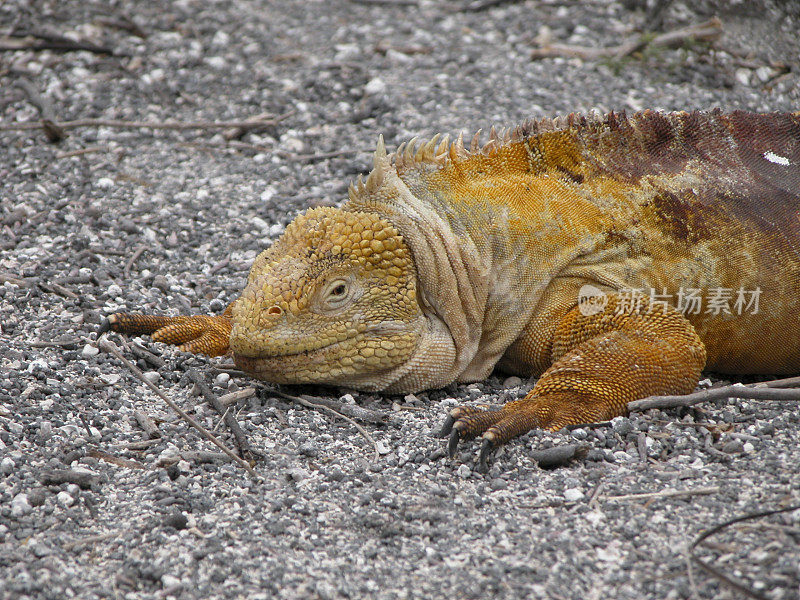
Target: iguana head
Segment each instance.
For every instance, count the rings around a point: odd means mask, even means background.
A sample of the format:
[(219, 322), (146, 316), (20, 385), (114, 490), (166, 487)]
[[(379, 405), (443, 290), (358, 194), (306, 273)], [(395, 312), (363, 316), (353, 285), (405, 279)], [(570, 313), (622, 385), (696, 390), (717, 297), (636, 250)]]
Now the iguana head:
[(233, 306), (230, 345), (236, 364), (254, 377), (280, 383), (324, 383), (350, 386), (361, 389), (378, 389), (397, 379), (397, 371), (410, 361), (427, 329), (426, 322), (417, 299), (417, 277), (411, 254), (402, 237), (392, 225), (373, 213), (348, 211), (332, 208), (311, 209), (293, 221), (275, 244), (257, 257), (249, 274), (246, 288)]

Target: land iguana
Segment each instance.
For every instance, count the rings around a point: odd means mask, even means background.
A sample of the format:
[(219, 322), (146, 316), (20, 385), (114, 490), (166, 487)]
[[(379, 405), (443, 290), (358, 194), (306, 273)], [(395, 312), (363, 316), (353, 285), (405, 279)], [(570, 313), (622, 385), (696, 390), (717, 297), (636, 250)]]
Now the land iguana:
[(127, 334), (146, 334), (192, 353), (231, 354), (236, 365), (252, 377), (277, 383), (341, 385), (361, 390), (405, 393), (483, 379), (496, 368), (509, 373), (540, 376), (530, 393), (493, 411), (464, 406), (452, 409), (445, 425), (452, 454), (460, 441), (482, 436), (481, 461), (498, 445), (533, 428), (554, 429), (623, 416), (628, 402), (651, 395), (690, 393), (704, 369), (733, 374), (800, 372), (800, 113), (642, 112), (531, 120), (505, 133), (492, 132), (486, 145), (436, 137), (424, 142), (410, 141), (388, 155), (380, 138), (372, 172), (349, 187), (349, 200), (339, 208), (314, 208), (297, 217), (274, 244), (255, 259), (242, 294), (220, 316), (154, 316), (120, 313), (109, 316), (106, 327)]

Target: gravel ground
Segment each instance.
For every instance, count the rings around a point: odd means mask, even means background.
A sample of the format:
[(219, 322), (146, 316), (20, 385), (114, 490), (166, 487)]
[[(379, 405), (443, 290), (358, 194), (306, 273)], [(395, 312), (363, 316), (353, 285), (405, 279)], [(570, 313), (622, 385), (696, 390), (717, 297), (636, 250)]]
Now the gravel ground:
[[(412, 136), (473, 129), (573, 111), (701, 108), (800, 109), (800, 7), (791, 2), (674, 2), (664, 14), (664, 30), (720, 16), (725, 32), (713, 48), (700, 44), (620, 60), (528, 59), (542, 39), (591, 46), (617, 44), (644, 22), (645, 1), (507, 2), (475, 12), (467, 2), (424, 0), (417, 2), (218, 0), (79, 2), (11, 0), (0, 4), (0, 34), (47, 31), (113, 48), (114, 54), (29, 50), (0, 53), (0, 124), (40, 119), (40, 104), (58, 120), (93, 118), (140, 120), (239, 120), (264, 113), (287, 116), (276, 124), (236, 137), (226, 130), (178, 131), (84, 127), (51, 144), (40, 131), (0, 131), (0, 598), (31, 598), (722, 598), (740, 598), (696, 567), (688, 577), (686, 548), (704, 528), (744, 513), (789, 505), (800, 501), (800, 417), (794, 405), (751, 401), (710, 403), (692, 411), (651, 411), (601, 427), (554, 434), (531, 433), (499, 450), (487, 475), (474, 473), (476, 446), (468, 444), (450, 461), (435, 434), (448, 408), (465, 400), (492, 403), (526, 393), (531, 383), (503, 377), (402, 398), (318, 388), (284, 390), (309, 393), (384, 414), (384, 424), (363, 422), (381, 456), (349, 421), (278, 398), (265, 383), (233, 409), (258, 459), (256, 481), (191, 429), (117, 359), (91, 344), (104, 315), (124, 309), (170, 314), (218, 311), (238, 295), (253, 257), (305, 206), (339, 203), (351, 178), (366, 170), (378, 132), (391, 148)], [(731, 527), (713, 537), (700, 556), (771, 600), (798, 598), (800, 585), (800, 510)], [(185, 375), (190, 367), (203, 375), (216, 395), (252, 387), (255, 382), (220, 370), (225, 360), (194, 357), (139, 339), (153, 356), (110, 336), (159, 388), (230, 446), (234, 439)], [(572, 443), (584, 444), (585, 456), (554, 470), (541, 470), (532, 457), (535, 450)], [(150, 440), (134, 415), (149, 414), (161, 436)], [(687, 495), (635, 495), (685, 490)]]

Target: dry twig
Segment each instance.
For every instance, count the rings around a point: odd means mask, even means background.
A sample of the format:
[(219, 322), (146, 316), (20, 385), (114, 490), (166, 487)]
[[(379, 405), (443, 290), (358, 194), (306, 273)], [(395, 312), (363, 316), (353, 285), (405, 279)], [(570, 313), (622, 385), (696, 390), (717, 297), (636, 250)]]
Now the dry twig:
[(619, 59), (634, 53), (647, 47), (678, 47), (689, 42), (696, 42), (700, 41), (713, 42), (721, 36), (723, 30), (721, 21), (715, 17), (702, 23), (680, 28), (653, 36), (639, 35), (631, 38), (619, 45), (615, 46), (597, 48), (569, 45), (553, 44), (540, 48), (534, 49), (530, 55), (533, 60), (556, 57), (580, 58), (587, 60), (594, 60), (602, 58), (610, 58)]
[(749, 597), (758, 600), (768, 600), (767, 596), (753, 590), (748, 587), (742, 582), (732, 576), (724, 574), (708, 563), (699, 558), (696, 553), (697, 546), (712, 535), (736, 523), (772, 515), (796, 510), (800, 510), (800, 505), (794, 505), (788, 507), (746, 514), (726, 521), (703, 532), (694, 540), (689, 548), (689, 555), (692, 561), (705, 571), (732, 588)]
[(130, 275), (130, 271), (133, 265), (144, 252), (148, 249), (146, 245), (140, 244), (135, 250), (126, 263), (123, 270), (123, 275), (125, 279), (129, 279)]
[(97, 342), (97, 346), (102, 350), (107, 352), (113, 355), (123, 363), (129, 370), (167, 404), (185, 421), (201, 433), (201, 435), (218, 447), (233, 460), (248, 472), (253, 478), (258, 478), (259, 476), (248, 463), (229, 449), (212, 434), (199, 423), (184, 411), (154, 384), (146, 378), (142, 372), (121, 353), (113, 343), (106, 339), (102, 339)]
[(27, 32), (22, 35), (7, 36), (0, 38), (0, 51), (35, 50), (51, 50), (64, 52), (81, 50), (100, 54), (114, 54), (113, 49), (84, 41), (76, 41), (60, 35), (41, 32)]
[[(246, 120), (222, 121), (134, 121), (114, 119), (90, 118), (58, 122), (54, 124), (63, 129), (70, 129), (86, 127), (104, 127), (124, 129), (182, 130), (199, 129), (203, 130), (239, 128), (249, 130), (257, 129), (277, 124), (294, 114), (294, 110), (272, 118), (257, 118)], [(0, 124), (0, 131), (39, 129), (43, 126), (41, 122), (28, 121), (4, 124)]]
[(233, 435), (242, 457), (249, 459), (255, 454), (250, 447), (246, 437), (234, 415), (219, 400), (201, 376), (195, 369), (189, 368), (186, 372), (187, 377), (193, 382), (199, 392), (204, 398), (223, 418), (224, 422)]
[(663, 490), (658, 492), (629, 494), (617, 496), (601, 496), (599, 500), (614, 501), (645, 500), (659, 499), (677, 497), (685, 497), (699, 495), (706, 495), (718, 493), (721, 488), (717, 486), (711, 487), (702, 487), (685, 490)]
[(111, 539), (117, 536), (119, 532), (108, 532), (108, 533), (91, 536), (65, 543), (63, 547), (66, 550), (72, 550), (82, 546), (96, 543)]
[(220, 396), (218, 399), (222, 406), (227, 407), (239, 401), (253, 396), (256, 392), (256, 387), (248, 387), (243, 389)]
[(784, 379), (745, 385), (737, 384), (715, 388), (704, 389), (694, 393), (680, 396), (654, 396), (634, 401), (628, 403), (628, 411), (633, 412), (641, 412), (653, 408), (670, 408), (689, 407), (706, 401), (733, 398), (755, 399), (773, 401), (800, 401), (800, 388), (781, 389), (800, 384), (800, 377)]

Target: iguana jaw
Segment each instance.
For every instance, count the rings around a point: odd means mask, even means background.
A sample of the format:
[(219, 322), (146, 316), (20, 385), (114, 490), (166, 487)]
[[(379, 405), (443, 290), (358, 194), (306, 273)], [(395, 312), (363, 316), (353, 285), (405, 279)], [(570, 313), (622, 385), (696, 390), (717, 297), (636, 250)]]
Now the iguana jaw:
[(354, 337), (310, 350), (304, 350), (283, 354), (252, 356), (234, 352), (233, 356), (236, 366), (252, 377), (276, 383), (295, 384), (311, 383), (347, 386), (364, 390), (379, 390), (398, 379), (397, 370), (402, 368), (417, 351), (422, 337), (422, 332), (415, 327), (387, 335), (361, 334)]

